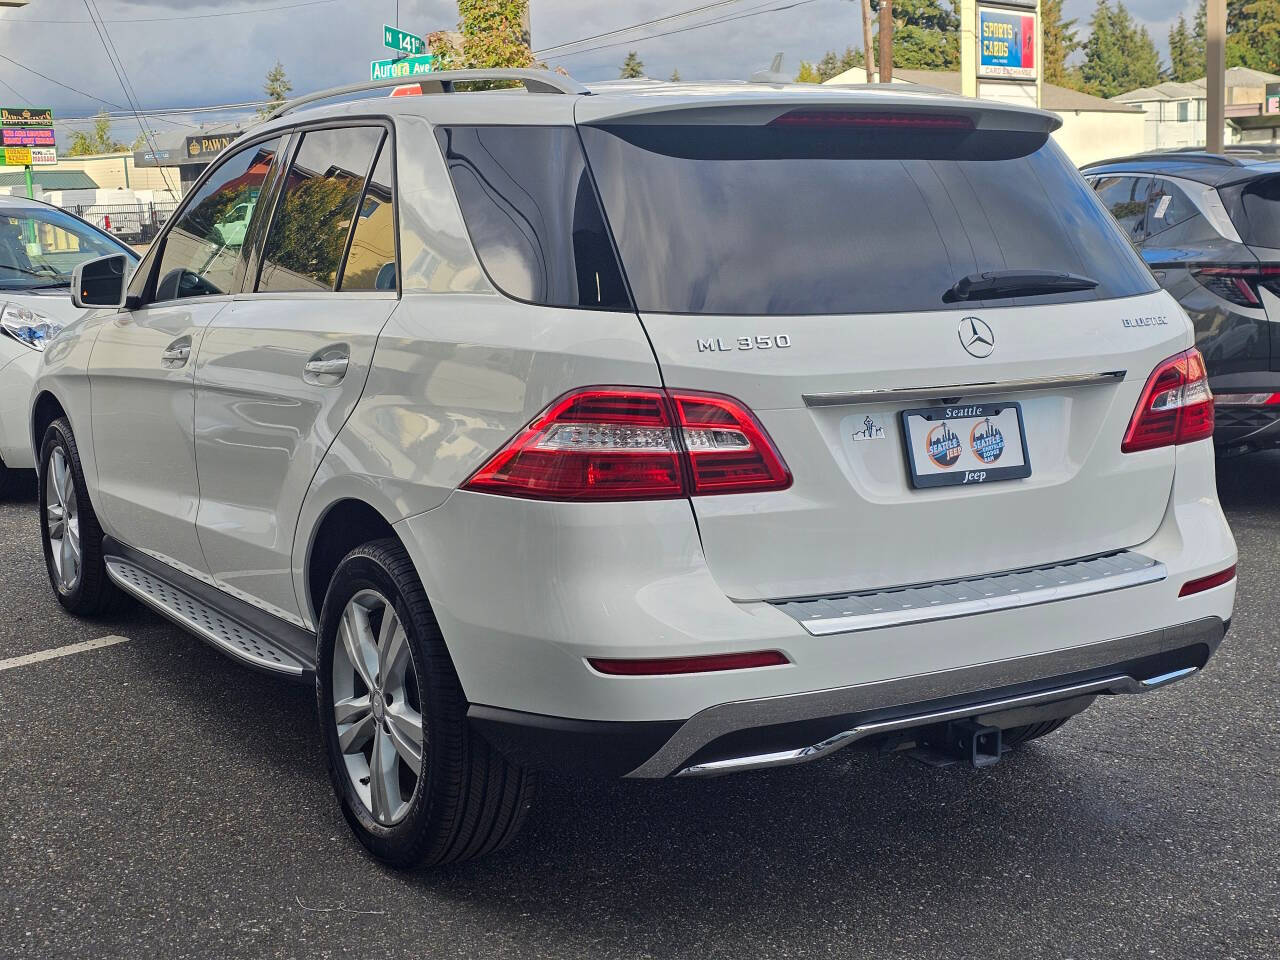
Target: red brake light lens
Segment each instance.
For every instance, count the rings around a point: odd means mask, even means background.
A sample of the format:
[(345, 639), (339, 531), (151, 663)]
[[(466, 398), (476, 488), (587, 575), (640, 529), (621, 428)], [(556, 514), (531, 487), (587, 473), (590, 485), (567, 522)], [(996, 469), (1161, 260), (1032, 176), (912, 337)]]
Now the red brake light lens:
[(973, 118), (964, 115), (948, 114), (857, 112), (834, 110), (800, 109), (787, 112), (771, 120), (769, 126), (814, 127), (866, 127), (943, 130), (974, 130)]
[(617, 676), (645, 676), (699, 673), (786, 665), (791, 663), (785, 655), (777, 651), (754, 652), (658, 659), (603, 659), (591, 658), (587, 661), (597, 672)]
[(1212, 436), (1214, 428), (1214, 403), (1202, 356), (1195, 348), (1163, 361), (1149, 377), (1122, 443), (1122, 452), (1129, 453), (1171, 445), (1188, 443)]
[(772, 442), (755, 417), (738, 401), (722, 395), (657, 389), (600, 387), (579, 390), (554, 402), (477, 471), (462, 487), (470, 490), (526, 498), (567, 501), (638, 500), (785, 489), (792, 478)]

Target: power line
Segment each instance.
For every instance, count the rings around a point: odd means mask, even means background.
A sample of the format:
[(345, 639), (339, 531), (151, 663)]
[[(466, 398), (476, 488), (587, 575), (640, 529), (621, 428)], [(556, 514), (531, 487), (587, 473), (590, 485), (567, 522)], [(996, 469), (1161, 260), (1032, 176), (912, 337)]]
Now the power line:
[[(214, 113), (246, 111), (264, 106), (273, 101), (263, 100), (253, 100), (234, 103), (184, 107), (175, 107), (157, 108), (139, 111), (140, 116), (162, 118), (170, 116), (184, 116), (205, 113)], [(62, 124), (95, 122), (101, 114), (66, 117), (58, 117), (55, 122)], [(107, 111), (106, 115), (113, 119), (125, 119), (134, 117), (135, 113), (131, 110)], [(0, 85), (4, 85), (0, 80)]]
[(548, 53), (567, 47), (627, 32), (644, 27), (696, 14), (711, 9), (731, 5), (742, 0), (715, 0), (715, 2), (708, 3), (686, 10), (664, 16), (618, 28), (564, 43), (554, 45), (533, 52), (537, 56), (542, 56)]
[[(94, 26), (114, 72), (131, 107), (145, 142), (153, 153), (158, 151), (152, 134), (144, 123), (140, 113), (136, 92), (128, 78), (127, 71), (122, 60), (114, 50), (106, 24), (94, 22)], [(101, 15), (95, 0), (84, 0), (85, 7), (91, 18), (97, 17), (100, 21)], [(177, 195), (164, 167), (160, 167), (161, 175), (171, 195)]]
[[(195, 14), (179, 16), (113, 19), (99, 19), (103, 23), (113, 23), (126, 24), (198, 20), (259, 14), (296, 9), (298, 8), (333, 3), (337, 0), (305, 0), (303, 2), (271, 7), (210, 14)], [(87, 20), (59, 19), (61, 20), (3, 17), (0, 22), (4, 24), (54, 24), (63, 25), (75, 23), (83, 24), (96, 22), (91, 18)]]
[(721, 17), (669, 30), (614, 42), (607, 43), (572, 51), (557, 57), (561, 59), (601, 50), (641, 43), (645, 41), (695, 30), (710, 26), (741, 20), (760, 15), (785, 11), (816, 2), (816, 0), (794, 0), (789, 3), (764, 9), (756, 9), (734, 15)]
[[(72, 86), (40, 72), (0, 52), (0, 59), (13, 65), (26, 72), (66, 90), (86, 98), (127, 113), (132, 113), (131, 109), (114, 102)], [(198, 125), (165, 119), (170, 124), (198, 129)]]

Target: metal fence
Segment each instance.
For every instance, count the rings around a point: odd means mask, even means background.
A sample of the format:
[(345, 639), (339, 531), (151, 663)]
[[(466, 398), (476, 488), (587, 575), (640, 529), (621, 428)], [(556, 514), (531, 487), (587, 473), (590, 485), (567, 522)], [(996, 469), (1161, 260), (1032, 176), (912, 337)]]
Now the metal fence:
[(174, 202), (157, 202), (105, 205), (68, 205), (65, 209), (111, 234), (121, 241), (134, 244), (149, 244), (172, 215), (178, 204)]

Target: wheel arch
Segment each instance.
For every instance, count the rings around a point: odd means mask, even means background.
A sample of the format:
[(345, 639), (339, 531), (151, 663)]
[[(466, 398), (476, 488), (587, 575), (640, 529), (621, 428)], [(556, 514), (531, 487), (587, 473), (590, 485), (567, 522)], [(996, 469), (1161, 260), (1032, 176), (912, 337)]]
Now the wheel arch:
[(365, 500), (354, 497), (344, 497), (329, 504), (320, 514), (308, 540), (301, 578), (303, 615), (313, 625), (318, 624), (324, 598), (333, 575), (342, 559), (353, 549), (365, 543), (387, 538), (399, 539), (391, 520)]
[(56, 420), (67, 415), (64, 405), (50, 390), (44, 389), (37, 395), (32, 404), (31, 419), (31, 435), (32, 449), (38, 466), (43, 437), (49, 426)]

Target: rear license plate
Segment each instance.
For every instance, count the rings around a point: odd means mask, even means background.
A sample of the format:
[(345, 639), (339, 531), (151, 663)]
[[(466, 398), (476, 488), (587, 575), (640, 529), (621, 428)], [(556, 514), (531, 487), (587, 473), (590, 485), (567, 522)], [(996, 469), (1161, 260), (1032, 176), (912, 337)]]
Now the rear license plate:
[(1031, 471), (1020, 404), (1007, 402), (934, 407), (902, 411), (901, 415), (908, 467), (914, 488), (984, 483), (1030, 477)]

